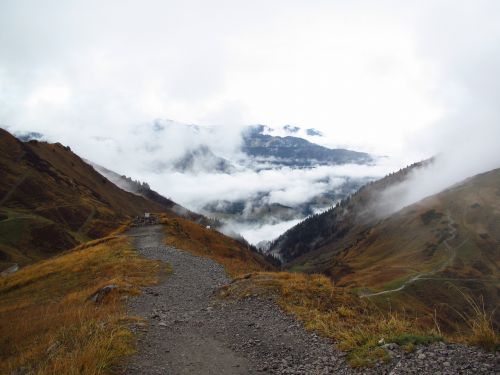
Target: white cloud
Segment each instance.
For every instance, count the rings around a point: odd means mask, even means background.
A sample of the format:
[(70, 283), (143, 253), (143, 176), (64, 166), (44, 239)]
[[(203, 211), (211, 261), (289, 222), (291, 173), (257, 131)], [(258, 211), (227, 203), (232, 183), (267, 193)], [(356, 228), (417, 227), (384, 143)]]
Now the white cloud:
[(153, 188), (167, 196), (174, 197), (176, 201), (192, 209), (199, 210), (206, 204), (217, 200), (226, 200), (230, 201), (245, 200), (255, 197), (262, 192), (269, 193), (270, 198), (268, 203), (279, 203), (293, 206), (306, 202), (315, 195), (332, 189), (344, 182), (346, 177), (382, 177), (394, 168), (392, 166), (352, 166), (352, 170), (347, 166), (323, 166), (310, 169), (297, 169), (285, 168), (257, 171), (245, 170), (232, 174), (217, 174), (209, 173), (193, 174), (173, 173), (169, 172), (162, 174), (140, 173), (132, 177), (147, 180)]
[(428, 196), (435, 194), (468, 177), (500, 167), (500, 108), (497, 101), (500, 96), (500, 77), (497, 70), (500, 65), (500, 25), (497, 21), (497, 16), (500, 12), (500, 3), (493, 1), (480, 1), (476, 2), (438, 3), (430, 5), (419, 15), (427, 27), (422, 29), (421, 42), (419, 50), (422, 55), (436, 62), (435, 66), (439, 73), (441, 86), (436, 91), (436, 99), (444, 102), (448, 110), (433, 126), (431, 131), (417, 132), (412, 142), (428, 155), (439, 154), (434, 163), (411, 174), (408, 180), (386, 191), (384, 201), (387, 209), (392, 212)]
[(294, 206), (306, 202), (312, 198), (327, 190), (329, 184), (324, 182), (314, 182), (310, 183), (307, 181), (292, 181), (287, 188), (271, 191), (269, 198), (269, 203), (278, 203), (289, 206)]
[(225, 231), (229, 233), (240, 233), (246, 240), (255, 245), (262, 241), (271, 241), (287, 230), (300, 222), (302, 220), (290, 220), (272, 224), (256, 224), (234, 223), (229, 224), (223, 228), (223, 232)]
[[(432, 2), (384, 0), (378, 1), (233, 1), (89, 0), (71, 1), (3, 0), (0, 4), (0, 124), (10, 125), (12, 130), (39, 131), (52, 140), (61, 141), (86, 158), (127, 175), (151, 182), (155, 189), (195, 209), (210, 199), (236, 199), (252, 196), (263, 190), (271, 191), (271, 201), (297, 203), (316, 192), (334, 186), (342, 176), (379, 175), (417, 159), (443, 152), (450, 163), (427, 178), (442, 181), (418, 190), (423, 196), (469, 174), (497, 165), (500, 115), (497, 102), (500, 95), (500, 22), (500, 2), (490, 0), (466, 1), (437, 0)], [(326, 136), (319, 141), (328, 146), (343, 146), (393, 156), (372, 167), (347, 166), (299, 171), (286, 170), (253, 172), (243, 168), (233, 176), (202, 174), (196, 176), (158, 172), (159, 161), (167, 164), (187, 150), (206, 142), (223, 157), (237, 154), (242, 124), (262, 123), (274, 126), (289, 124), (320, 129)], [(217, 132), (202, 131), (196, 137), (179, 129), (155, 133), (150, 122), (157, 118), (204, 125), (217, 125)]]
[[(442, 107), (430, 94), (437, 84), (432, 72), (433, 65), (418, 55), (413, 6), (404, 7), (395, 2), (347, 4), (342, 2), (276, 1), (214, 1), (209, 3), (201, 1), (73, 1), (62, 3), (58, 1), (6, 0), (0, 6), (0, 81), (9, 91), (0, 88), (0, 121), (25, 130), (39, 130), (62, 138), (73, 147), (79, 144), (82, 134), (108, 136), (121, 132), (129, 133), (132, 125), (147, 122), (154, 118), (170, 118), (186, 123), (235, 125), (260, 122), (275, 126), (292, 123), (324, 130), (329, 145), (348, 145), (385, 154), (402, 151), (405, 136), (425, 127), (441, 115)], [(51, 106), (32, 99), (42, 89), (55, 86), (67, 88), (69, 94), (63, 102), (55, 91)], [(89, 158), (91, 150), (82, 150)]]

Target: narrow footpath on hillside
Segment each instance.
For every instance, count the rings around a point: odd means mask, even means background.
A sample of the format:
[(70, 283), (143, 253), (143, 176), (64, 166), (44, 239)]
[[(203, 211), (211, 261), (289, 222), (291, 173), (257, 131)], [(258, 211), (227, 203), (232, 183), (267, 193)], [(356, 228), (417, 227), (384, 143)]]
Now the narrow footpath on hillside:
[(181, 250), (164, 245), (163, 227), (158, 225), (131, 228), (127, 235), (134, 238), (134, 246), (143, 256), (168, 262), (172, 268), (172, 272), (160, 285), (145, 288), (140, 296), (129, 301), (129, 314), (142, 317), (147, 320), (147, 326), (135, 326), (138, 339), (138, 353), (130, 358), (125, 365), (124, 372), (131, 375), (164, 374), (330, 374), (390, 374), (427, 373), (456, 374), (459, 369), (467, 369), (459, 373), (490, 374), (496, 357), (471, 348), (460, 346), (455, 347), (441, 343), (409, 354), (395, 349), (393, 362), (372, 369), (354, 370), (345, 361), (344, 354), (334, 348), (332, 341), (306, 331), (297, 321), (280, 310), (273, 300), (255, 297), (236, 301), (220, 301), (213, 295), (217, 288), (231, 281), (220, 264), (206, 258), (194, 256)]
[[(372, 293), (365, 293), (360, 295), (361, 298), (371, 297), (389, 294), (401, 291), (412, 284), (423, 280), (464, 281), (464, 279), (455, 279), (451, 278), (441, 279), (433, 276), (443, 271), (452, 264), (456, 257), (457, 250), (467, 243), (468, 239), (465, 239), (461, 244), (456, 247), (451, 246), (449, 242), (457, 237), (457, 230), (454, 225), (455, 223), (448, 211), (447, 216), (447, 225), (449, 233), (448, 238), (443, 241), (443, 244), (448, 254), (446, 259), (440, 266), (433, 270), (428, 272), (418, 274), (412, 277), (396, 288)], [(482, 279), (467, 279), (467, 281), (482, 281)]]

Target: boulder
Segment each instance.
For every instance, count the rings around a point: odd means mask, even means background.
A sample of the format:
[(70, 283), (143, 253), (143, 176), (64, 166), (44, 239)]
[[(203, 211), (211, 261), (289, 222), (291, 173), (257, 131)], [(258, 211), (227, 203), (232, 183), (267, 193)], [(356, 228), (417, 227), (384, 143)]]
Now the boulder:
[(96, 303), (101, 303), (107, 294), (108, 294), (113, 290), (118, 288), (118, 286), (114, 284), (110, 284), (101, 288), (91, 295), (88, 299), (89, 300)]

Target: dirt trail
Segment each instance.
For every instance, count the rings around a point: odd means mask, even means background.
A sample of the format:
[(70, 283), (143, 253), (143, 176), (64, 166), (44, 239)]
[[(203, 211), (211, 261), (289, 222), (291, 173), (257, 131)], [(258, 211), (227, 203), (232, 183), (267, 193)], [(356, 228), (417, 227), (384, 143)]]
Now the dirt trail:
[(133, 229), (136, 247), (144, 256), (169, 262), (173, 268), (173, 273), (164, 285), (146, 290), (146, 295), (135, 302), (134, 311), (150, 319), (151, 326), (144, 339), (146, 345), (143, 360), (138, 367), (131, 367), (132, 373), (175, 373), (184, 374), (197, 373), (216, 374), (247, 373), (250, 368), (247, 360), (228, 349), (210, 335), (204, 335), (200, 328), (209, 311), (210, 299), (213, 289), (228, 281), (222, 269), (201, 258), (195, 258), (169, 247), (163, 246), (163, 238), (160, 227), (147, 226)]
[(147, 327), (134, 327), (138, 337), (138, 353), (130, 358), (122, 369), (124, 373), (138, 375), (161, 374), (170, 375), (183, 374), (216, 375), (235, 374), (296, 374), (308, 375), (331, 374), (414, 374), (428, 373), (455, 374), (489, 374), (496, 365), (496, 357), (465, 346), (439, 344), (419, 349), (413, 353), (407, 353), (398, 347), (390, 352), (394, 360), (386, 364), (379, 363), (374, 368), (357, 370), (351, 368), (344, 359), (344, 354), (334, 349), (332, 341), (306, 331), (296, 320), (281, 311), (272, 299), (252, 298), (230, 302), (216, 300), (212, 294), (218, 287), (230, 282), (222, 266), (209, 259), (194, 256), (178, 249), (164, 245), (163, 228), (157, 225), (133, 228), (126, 234), (134, 239), (135, 247), (143, 256), (168, 262), (172, 267), (172, 273), (159, 285), (144, 289), (140, 296), (129, 301), (129, 314), (141, 316), (147, 320)]
[[(446, 260), (437, 268), (432, 271), (418, 274), (410, 278), (397, 288), (373, 293), (362, 294), (360, 297), (364, 298), (388, 294), (394, 293), (402, 290), (412, 284), (421, 280), (435, 280), (439, 278), (431, 277), (443, 271), (452, 264), (456, 257), (457, 250), (464, 245), (469, 239), (465, 239), (459, 246), (455, 247), (451, 246), (449, 242), (457, 237), (457, 230), (454, 225), (455, 223), (448, 211), (447, 216), (447, 225), (450, 233), (447, 239), (442, 242), (449, 254)], [(446, 281), (455, 280), (447, 277)], [(459, 281), (463, 279), (455, 279)], [(477, 279), (472, 280), (476, 281)]]
[(222, 266), (209, 259), (198, 257), (172, 247), (164, 246), (162, 226), (146, 226), (131, 229), (127, 235), (134, 237), (135, 247), (143, 256), (168, 262), (172, 267), (172, 272), (161, 285), (145, 289), (142, 295), (130, 303), (131, 313), (148, 319), (149, 327), (140, 333), (139, 354), (132, 358), (126, 372), (130, 374), (237, 374), (280, 373), (327, 374), (336, 369), (350, 371), (341, 354), (335, 352), (331, 341), (307, 332), (292, 319), (275, 306), (274, 302), (255, 298), (234, 303), (218, 303), (213, 296), (214, 290), (230, 281)]

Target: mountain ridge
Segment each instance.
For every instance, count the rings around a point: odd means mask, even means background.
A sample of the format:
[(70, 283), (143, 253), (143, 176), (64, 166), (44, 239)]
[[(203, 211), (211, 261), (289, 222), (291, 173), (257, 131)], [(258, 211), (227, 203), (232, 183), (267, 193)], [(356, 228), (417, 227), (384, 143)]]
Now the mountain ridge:
[[(421, 162), (415, 163), (394, 173), (392, 173), (381, 179), (369, 182), (362, 186), (352, 194), (347, 196), (329, 209), (322, 213), (310, 216), (274, 240), (270, 250), (274, 253), (278, 254), (286, 261), (296, 258), (304, 253), (312, 251), (318, 248), (324, 243), (336, 238), (342, 238), (350, 231), (356, 221), (358, 225), (365, 226), (379, 218), (374, 215), (370, 215), (372, 207), (368, 211), (366, 205), (371, 202), (388, 186), (403, 181), (409, 173), (432, 162), (432, 159)], [(304, 239), (297, 238), (294, 234), (299, 232), (308, 233)]]
[[(0, 262), (4, 268), (16, 263), (24, 265), (73, 247), (79, 243), (105, 235), (122, 224), (132, 216), (141, 215), (145, 212), (163, 212), (176, 217), (181, 215), (180, 209), (174, 210), (180, 206), (154, 192), (147, 190), (148, 198), (121, 190), (72, 151), (59, 143), (54, 144), (32, 140), (23, 143), (5, 130), (0, 129), (0, 176), (3, 183), (0, 187)], [(195, 220), (203, 217), (184, 210)]]
[(496, 309), (500, 287), (500, 168), (471, 177), (441, 192), (403, 208), (399, 211), (381, 216), (377, 215), (380, 193), (402, 180), (417, 168), (425, 168), (425, 164), (419, 163), (378, 181), (368, 184), (327, 212), (310, 218), (292, 228), (271, 244), (270, 251), (279, 254), (285, 261), (284, 269), (295, 272), (318, 273), (326, 275), (338, 286), (350, 288), (385, 309), (390, 308), (396, 311), (412, 310), (426, 316), (433, 310), (443, 329), (456, 330), (463, 323), (455, 311), (470, 311), (462, 292), (481, 299), (486, 314), (491, 314), (494, 327), (500, 326), (500, 314)]
[(367, 164), (374, 161), (373, 157), (366, 153), (343, 149), (332, 149), (312, 143), (305, 139), (288, 135), (281, 137), (263, 133), (266, 128), (262, 125), (248, 127), (243, 134), (243, 142), (242, 151), (251, 157), (258, 159), (263, 159), (267, 160), (272, 164), (301, 167), (309, 167), (315, 165), (332, 165), (347, 164), (351, 163), (356, 164)]

